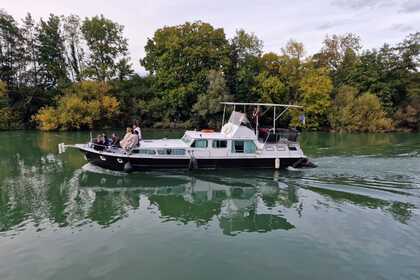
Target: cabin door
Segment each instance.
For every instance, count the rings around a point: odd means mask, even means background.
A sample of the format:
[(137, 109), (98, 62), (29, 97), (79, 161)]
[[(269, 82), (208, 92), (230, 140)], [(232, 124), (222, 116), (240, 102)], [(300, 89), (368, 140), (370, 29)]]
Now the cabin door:
[(212, 140), (211, 146), (209, 147), (210, 149), (210, 156), (213, 158), (226, 158), (228, 155), (228, 149), (227, 140)]

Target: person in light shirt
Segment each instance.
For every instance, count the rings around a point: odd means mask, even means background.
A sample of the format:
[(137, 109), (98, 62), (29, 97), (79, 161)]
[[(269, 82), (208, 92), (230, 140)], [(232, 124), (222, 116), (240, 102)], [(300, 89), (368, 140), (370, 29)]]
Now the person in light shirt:
[(120, 146), (125, 150), (127, 150), (130, 145), (132, 140), (131, 141), (133, 133), (132, 132), (132, 128), (128, 127), (127, 127), (125, 136), (124, 137), (120, 142)]

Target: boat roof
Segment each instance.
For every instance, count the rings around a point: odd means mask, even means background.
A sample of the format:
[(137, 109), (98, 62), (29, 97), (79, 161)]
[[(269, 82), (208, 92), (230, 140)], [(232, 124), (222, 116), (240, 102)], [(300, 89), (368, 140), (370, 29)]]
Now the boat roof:
[(226, 139), (226, 135), (224, 133), (220, 132), (212, 132), (194, 131), (186, 131), (185, 134), (191, 138), (194, 139), (201, 139), (199, 138), (208, 139)]
[(186, 143), (179, 139), (158, 139), (156, 140), (145, 140), (141, 141), (140, 148), (140, 149), (147, 148), (153, 149), (156, 148), (186, 148), (190, 145), (187, 145)]

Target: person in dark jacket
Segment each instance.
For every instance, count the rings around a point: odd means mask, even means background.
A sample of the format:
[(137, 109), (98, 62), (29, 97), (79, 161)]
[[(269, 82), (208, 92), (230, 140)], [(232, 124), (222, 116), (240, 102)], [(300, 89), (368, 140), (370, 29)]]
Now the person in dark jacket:
[(115, 147), (119, 147), (120, 146), (119, 141), (120, 143), (120, 140), (116, 133), (113, 133), (111, 137), (111, 146)]

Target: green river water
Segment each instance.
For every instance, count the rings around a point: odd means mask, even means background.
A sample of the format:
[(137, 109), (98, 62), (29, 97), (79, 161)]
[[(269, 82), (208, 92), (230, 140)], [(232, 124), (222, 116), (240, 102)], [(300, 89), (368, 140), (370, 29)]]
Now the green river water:
[[(227, 170), (146, 172), (127, 174), (102, 170), (86, 163), (82, 154), (75, 150), (68, 150), (65, 154), (57, 155), (57, 144), (85, 142), (89, 133), (46, 133), (17, 131), (0, 133), (0, 280), (49, 279), (184, 279), (420, 279), (420, 134), (340, 134), (306, 133), (301, 136), (301, 143), (306, 154), (318, 164), (318, 168), (303, 170)], [(180, 132), (144, 131), (146, 137), (178, 137)]]

